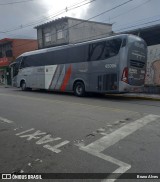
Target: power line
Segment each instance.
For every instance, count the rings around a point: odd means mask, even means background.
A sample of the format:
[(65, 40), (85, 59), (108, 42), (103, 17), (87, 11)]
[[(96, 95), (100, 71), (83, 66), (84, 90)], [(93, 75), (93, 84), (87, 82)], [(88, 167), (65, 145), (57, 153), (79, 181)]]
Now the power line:
[(116, 9), (124, 5), (125, 5), (130, 2), (134, 0), (129, 0), (125, 2), (110, 9), (103, 12), (88, 19), (86, 20), (88, 21), (95, 18), (100, 16), (111, 11)]
[[(29, 23), (31, 24), (21, 25), (21, 27), (17, 27), (17, 28), (5, 31), (0, 31), (0, 33), (6, 33), (11, 32), (16, 30), (20, 30), (20, 29), (35, 25), (36, 24), (41, 22), (43, 20), (39, 20), (37, 23), (37, 21), (35, 22)], [(87, 0), (85, 0), (81, 2), (73, 5), (72, 6), (67, 8), (68, 11), (75, 9), (90, 3), (94, 1), (95, 1), (97, 0), (92, 0), (84, 4), (80, 5), (79, 6), (78, 4), (85, 2)], [(51, 18), (61, 15), (59, 14), (63, 14), (66, 10), (67, 9), (63, 10), (62, 10), (53, 16), (50, 15), (49, 17), (44, 19), (45, 20), (49, 18), (50, 17)], [(148, 0), (148, 1), (142, 4), (142, 5), (149, 2), (150, 1), (152, 0)], [(128, 3), (128, 1), (122, 4), (123, 5), (125, 4)], [(100, 16), (105, 13), (107, 12), (103, 12), (103, 13), (98, 16)], [(117, 17), (112, 17), (114, 18), (110, 18), (113, 19)], [(137, 8), (136, 6), (134, 9)], [(132, 1), (134, 0), (129, 0)], [(78, 6), (76, 6), (76, 5), (78, 5)], [(76, 7), (74, 7), (75, 5)], [(94, 16), (93, 18), (95, 18)]]
[[(105, 36), (105, 35), (109, 36), (112, 34), (108, 33), (104, 33), (102, 34), (94, 35), (86, 38), (88, 38), (88, 39), (96, 37), (94, 38), (97, 39), (97, 36)], [(74, 41), (76, 42), (74, 43), (80, 43), (85, 41), (89, 41), (90, 40), (78, 39)], [(22, 46), (27, 44), (31, 44), (33, 41), (28, 42), (30, 43), (26, 43), (21, 45), (15, 46), (17, 47)], [(160, 21), (160, 19), (158, 20), (146, 23), (147, 24), (158, 21)], [(123, 32), (118, 32), (120, 33), (116, 33), (116, 35), (121, 33)], [(149, 26), (145, 28), (151, 27), (152, 26)], [(104, 37), (100, 37), (98, 38), (102, 38)], [(141, 25), (143, 25), (142, 23)], [(93, 38), (92, 40), (94, 40)], [(113, 33), (113, 35), (114, 35), (114, 34)]]
[(147, 1), (129, 10), (125, 12), (115, 16), (110, 19), (114, 19), (125, 14), (134, 10), (150, 2), (152, 0), (147, 0)]
[[(125, 5), (130, 2), (134, 0), (129, 0), (127, 1), (112, 8), (102, 12), (103, 13), (100, 13), (86, 20), (84, 20), (84, 21), (71, 26), (63, 30), (64, 31), (69, 30), (71, 28), (81, 24), (88, 21), (100, 16), (111, 11), (116, 9), (124, 5)], [(30, 42), (34, 42), (32, 41), (31, 41), (27, 43), (26, 43), (16, 46), (17, 47), (25, 45), (30, 43)], [(56, 35), (56, 33), (52, 34), (50, 36)], [(41, 37), (40, 41), (42, 39)]]
[[(84, 4), (81, 4), (87, 1), (89, 0), (84, 0), (80, 2), (72, 5), (68, 7), (68, 11), (70, 11), (70, 10), (78, 8), (85, 5), (93, 2), (97, 0), (92, 0)], [(34, 21), (32, 24), (26, 24), (26, 26), (24, 27), (23, 26), (20, 28), (19, 27), (13, 30), (14, 32), (14, 30), (18, 30), (22, 29), (22, 28), (26, 28), (30, 26), (35, 25)], [(55, 17), (59, 15), (64, 13), (64, 9), (58, 12), (57, 11), (57, 15), (56, 13), (54, 17)], [(7, 35), (12, 36), (16, 35), (18, 34), (9, 34)], [(3, 30), (3, 32), (1, 31), (0, 33), (4, 33), (11, 32), (11, 31), (4, 32)], [(42, 21), (39, 21), (35, 23), (39, 23)], [(51, 19), (51, 14), (48, 18), (50, 17)], [(43, 19), (46, 20), (46, 19), (47, 18)], [(52, 17), (53, 19), (53, 16)]]
[[(112, 34), (109, 33), (104, 33), (102, 34), (94, 35), (86, 38), (90, 39), (88, 38), (94, 38), (95, 36), (96, 40), (98, 36), (103, 36), (107, 35), (107, 36)], [(146, 23), (146, 24), (153, 23), (153, 22), (160, 21), (160, 19), (155, 21), (154, 21)], [(74, 41), (77, 42), (79, 41), (80, 44), (80, 40), (81, 41), (85, 39), (78, 39)], [(124, 32), (118, 32), (116, 33), (115, 34), (115, 35), (123, 33)], [(146, 26), (148, 27), (144, 27), (146, 28), (153, 27), (151, 26)], [(101, 38), (103, 37), (98, 37)], [(142, 23), (141, 25), (143, 25)], [(130, 31), (129, 29), (128, 31)], [(132, 31), (134, 31), (133, 29)], [(127, 31), (126, 32), (127, 34)], [(113, 33), (113, 35), (114, 35), (114, 34)]]
[[(81, 2), (71, 6), (72, 7), (67, 7), (59, 12), (58, 12), (54, 15), (50, 15), (49, 17), (44, 19), (43, 21), (53, 18), (54, 18), (64, 13), (78, 8), (91, 3), (97, 0), (91, 0), (88, 2), (84, 3), (85, 1), (89, 1), (87, 0), (85, 0)], [(36, 25), (38, 23), (42, 23), (42, 19), (41, 21), (36, 22)], [(35, 23), (33, 24), (27, 25), (30, 26), (35, 25)]]
[[(118, 31), (127, 29), (134, 27), (140, 26), (140, 25), (144, 25), (152, 23), (159, 21), (160, 21), (160, 19), (156, 19), (158, 20), (154, 20), (140, 24), (127, 27), (122, 28), (117, 30)], [(143, 27), (141, 27), (141, 28), (142, 28)], [(128, 30), (128, 31), (129, 31), (130, 30)]]
[[(159, 21), (160, 21), (160, 17), (159, 19), (150, 21), (148, 22), (142, 23), (138, 25), (141, 25), (153, 23)], [(93, 38), (98, 36), (109, 35), (111, 34), (107, 33), (102, 33), (104, 34), (100, 34), (88, 37), (86, 38)], [(78, 39), (74, 41), (78, 42), (76, 41), (81, 41), (84, 39)], [(123, 27), (123, 30), (126, 29), (130, 28), (129, 27), (125, 27), (124, 29)], [(131, 27), (134, 27), (139, 26), (137, 25), (133, 26)], [(145, 28), (151, 27), (152, 26), (149, 26)], [(118, 34), (121, 33), (120, 31)], [(120, 28), (120, 30), (121, 30), (121, 29)]]
[[(112, 34), (108, 33), (104, 33), (102, 34), (94, 35), (86, 38), (89, 38), (87, 39), (94, 38), (94, 36), (97, 40), (97, 36), (103, 36), (107, 35), (107, 36)], [(76, 41), (75, 39), (75, 43), (81, 43), (79, 42), (84, 41), (84, 39), (77, 39)], [(160, 19), (154, 21), (152, 21), (145, 23), (146, 24), (152, 23), (158, 21), (160, 21)], [(20, 45), (18, 46), (24, 46), (22, 45), (28, 44), (28, 43), (24, 43), (26, 44)], [(152, 26), (149, 26), (145, 28), (151, 27)], [(115, 33), (118, 34), (123, 32), (118, 32), (120, 33)], [(139, 24), (139, 25), (143, 25), (143, 24)], [(98, 37), (101, 38), (103, 37)], [(30, 43), (29, 41), (29, 45)], [(18, 47), (17, 45), (16, 47)], [(127, 27), (126, 28), (127, 30)], [(113, 35), (114, 35), (114, 34), (113, 33)], [(86, 41), (87, 41), (87, 40), (86, 39)], [(88, 41), (89, 41), (90, 40), (88, 40)], [(31, 40), (31, 42), (32, 42), (32, 41)]]
[[(129, 10), (125, 12), (115, 16), (110, 19), (112, 20), (120, 16), (125, 14), (138, 8), (150, 2), (151, 1), (153, 0), (147, 0), (147, 1)], [(157, 16), (154, 16), (142, 19), (134, 22), (134, 24), (140, 22), (145, 21), (143, 20), (147, 20), (158, 16), (160, 15), (155, 15)], [(129, 24), (125, 24), (117, 27), (122, 27), (126, 25), (127, 25)], [(134, 26), (138, 26), (138, 25), (131, 25)], [(144, 24), (139, 24), (139, 25), (143, 25)], [(133, 24), (133, 22), (131, 23)], [(148, 24), (148, 23), (147, 22), (147, 24)], [(117, 29), (117, 28), (116, 27), (116, 29)]]
[[(125, 27), (122, 29), (118, 29), (121, 30), (128, 29), (129, 28), (138, 26), (146, 24), (154, 23), (155, 22), (160, 21), (160, 19), (156, 19), (158, 20), (153, 20), (148, 22), (139, 24), (140, 25), (134, 25), (129, 27)], [(85, 20), (83, 21), (87, 21), (99, 16), (103, 13), (105, 12), (103, 12), (95, 16), (88, 19), (89, 20)], [(91, 38), (103, 35), (109, 35), (106, 33), (102, 34), (101, 34), (94, 36), (89, 37), (87, 38)], [(25, 45), (30, 43), (34, 41), (31, 40), (30, 42), (16, 46), (17, 47)], [(82, 23), (79, 23), (70, 27), (68, 27), (68, 29), (72, 28), (74, 26), (78, 26), (76, 25), (81, 24), (84, 22), (80, 22)], [(84, 39), (79, 39), (79, 41), (82, 40)], [(146, 26), (149, 27), (151, 26)], [(50, 34), (53, 35), (55, 34)]]
[(24, 3), (32, 1), (35, 1), (33, 0), (24, 0), (22, 1), (18, 1), (6, 3), (0, 3), (0, 6), (4, 6), (14, 4)]
[[(115, 16), (110, 19), (112, 20), (120, 16), (125, 14), (138, 8), (150, 2), (152, 0), (149, 0), (145, 2), (129, 10), (125, 12)], [(134, 22), (125, 24), (119, 26), (117, 27), (122, 27), (126, 25), (136, 23), (141, 22), (150, 18), (153, 18), (157, 16), (152, 16), (154, 17), (150, 17), (139, 20)], [(114, 25), (116, 23), (115, 21)]]
[[(133, 22), (135, 26), (137, 24), (135, 23), (141, 22), (146, 20), (150, 21), (148, 20), (152, 19), (156, 17), (159, 18), (160, 17), (160, 13), (159, 15), (153, 16), (146, 18), (136, 21), (132, 22), (133, 25)], [(130, 25), (128, 24), (124, 24), (117, 27), (124, 27), (126, 25)], [(137, 26), (139, 25), (138, 23)], [(153, 19), (153, 21), (154, 21), (154, 20)]]
[[(148, 20), (147, 22), (151, 20), (152, 21), (154, 21), (153, 18), (157, 17), (155, 18), (160, 18), (160, 13), (159, 15), (153, 16), (146, 18), (136, 21), (133, 22), (128, 24), (127, 23), (119, 26), (115, 28), (117, 29), (118, 28), (122, 28), (120, 27), (124, 28), (129, 25), (129, 27), (131, 23), (132, 25), (133, 26), (138, 26), (142, 24), (142, 23), (147, 23), (143, 21)], [(141, 24), (139, 24), (140, 22)]]
[[(79, 8), (80, 7), (91, 3), (97, 0), (91, 0), (88, 2), (85, 1), (88, 1), (89, 0), (84, 0), (80, 2), (72, 5), (71, 6), (65, 8), (65, 9), (61, 10), (60, 11), (53, 14), (44, 18), (42, 18), (33, 22), (23, 25), (17, 27), (9, 30), (3, 31), (0, 32), (1, 33), (6, 33), (22, 29), (23, 28), (29, 27), (35, 25), (39, 24), (37, 23), (42, 23), (42, 21), (44, 21), (48, 20), (52, 18), (54, 18), (66, 12), (66, 9), (67, 8), (67, 12), (72, 10), (75, 9)], [(83, 2), (87, 2), (85, 3)]]
[[(42, 18), (34, 22), (32, 22), (28, 24), (26, 24), (26, 28), (28, 26), (36, 25), (38, 23), (42, 23), (42, 21), (44, 21), (48, 20), (52, 18), (54, 18), (60, 15), (73, 9), (75, 9), (90, 3), (94, 1), (97, 1), (95, 0), (90, 0), (89, 2), (85, 3), (84, 2), (88, 1), (89, 0), (84, 0), (80, 2), (72, 5), (61, 10), (60, 11), (45, 17), (46, 18)], [(82, 4), (83, 2), (84, 4)]]
[[(142, 4), (140, 4), (137, 6), (134, 7), (135, 8), (130, 9), (125, 12), (119, 14), (115, 16), (110, 18), (110, 20), (116, 19), (114, 19), (127, 13), (130, 12), (148, 3), (152, 0), (147, 0), (146, 2), (144, 2)], [(136, 22), (141, 22), (147, 19), (152, 18), (157, 16), (149, 17), (149, 18), (142, 19), (135, 22), (136, 23)], [(122, 25), (117, 27), (122, 27), (127, 24)], [(113, 24), (116, 24), (116, 22), (113, 23)], [(106, 22), (105, 20), (104, 22)], [(133, 25), (133, 22), (132, 22)], [(127, 25), (128, 25), (128, 24)]]

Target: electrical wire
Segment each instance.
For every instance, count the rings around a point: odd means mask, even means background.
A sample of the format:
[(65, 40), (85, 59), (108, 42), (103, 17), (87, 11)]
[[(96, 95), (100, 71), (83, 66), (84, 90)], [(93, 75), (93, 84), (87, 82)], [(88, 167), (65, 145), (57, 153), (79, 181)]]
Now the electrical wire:
[[(39, 23), (43, 23), (41, 22), (48, 20), (52, 18), (52, 19), (66, 12), (66, 8), (67, 8), (67, 12), (72, 10), (75, 9), (76, 9), (83, 6), (91, 3), (97, 0), (91, 0), (88, 2), (85, 1), (88, 1), (89, 0), (84, 0), (80, 2), (72, 5), (51, 15), (44, 18), (42, 18), (33, 22), (23, 25), (19, 26), (15, 28), (4, 31), (0, 31), (0, 33), (6, 33), (22, 29), (28, 27), (36, 25)], [(83, 2), (87, 2), (85, 3)]]
[(18, 1), (6, 3), (0, 3), (0, 6), (4, 6), (14, 4), (24, 3), (32, 1), (36, 1), (34, 0), (24, 0), (22, 1)]
[[(135, 25), (128, 27), (123, 28), (123, 30), (126, 29), (133, 27), (140, 26), (141, 25), (153, 23), (159, 21), (160, 21), (160, 19), (156, 20), (154, 20), (144, 23), (137, 25)], [(86, 37), (89, 38), (94, 38), (95, 37), (96, 39), (97, 36), (108, 35), (110, 34), (107, 33), (102, 33), (104, 34), (99, 34), (95, 36)], [(86, 21), (90, 20), (101, 15), (103, 13), (101, 13), (97, 15), (88, 19), (89, 20), (83, 20)], [(85, 41), (82, 39), (77, 39), (76, 42)], [(21, 45), (16, 46), (18, 47), (19, 46), (23, 46)], [(78, 24), (74, 25), (74, 26), (78, 26), (76, 25)], [(68, 29), (71, 28), (70, 26)], [(24, 45), (27, 45), (25, 44), (27, 43), (23, 44)], [(82, 23), (77, 23), (80, 24)]]
[[(101, 37), (98, 38), (104, 38), (102, 36), (109, 36), (112, 34), (108, 33), (102, 33), (104, 34), (99, 34), (88, 37), (87, 38), (87, 39), (91, 39), (91, 37), (93, 41), (94, 39), (93, 38), (97, 39), (98, 36), (101, 36)], [(75, 43), (79, 43), (84, 41), (84, 39), (77, 39), (76, 38)], [(160, 21), (160, 19), (157, 20), (145, 23), (145, 24), (154, 23), (152, 22)], [(118, 32), (112, 35), (123, 33), (124, 33), (124, 31), (122, 32)], [(149, 27), (145, 27), (148, 28), (153, 26), (147, 26)], [(143, 25), (142, 23), (141, 25)], [(132, 31), (134, 31), (133, 29)], [(85, 41), (87, 41), (86, 39)], [(129, 31), (129, 30), (128, 29), (128, 31)], [(127, 32), (127, 31), (126, 30), (126, 32)]]
[(129, 12), (129, 14), (132, 10), (133, 11), (138, 8), (150, 2), (152, 0), (147, 0), (147, 1), (137, 6), (136, 6), (133, 8), (125, 12), (115, 16), (111, 18), (112, 20), (127, 13)]
[[(156, 19), (158, 20), (154, 20), (147, 22), (137, 25), (135, 25), (127, 27), (122, 28), (117, 30), (118, 31), (124, 30), (127, 29), (134, 27), (141, 26), (139, 25), (144, 25), (152, 23), (159, 21), (160, 21), (160, 19)], [(141, 28), (143, 28), (142, 26)], [(134, 31), (133, 29), (132, 31)], [(147, 28), (147, 27), (146, 26), (146, 28)], [(128, 31), (129, 31), (130, 30), (128, 30)], [(124, 32), (125, 31), (123, 31), (123, 32)]]
[[(69, 30), (69, 29), (84, 23), (85, 22), (86, 22), (100, 16), (111, 11), (116, 9), (127, 4), (128, 3), (133, 1), (134, 0), (129, 0), (125, 2), (113, 7), (113, 8), (106, 10), (88, 19), (83, 21), (83, 22), (78, 23), (71, 26), (63, 30), (64, 31)], [(27, 43), (22, 44), (15, 47), (19, 47), (30, 43), (30, 42), (34, 42), (32, 40), (31, 41)], [(56, 35), (56, 33), (52, 34), (50, 36)], [(40, 41), (42, 39), (41, 37)]]
[(160, 18), (160, 13), (159, 15), (153, 16), (146, 18), (136, 21), (133, 22), (128, 24), (124, 24), (117, 27), (115, 28), (125, 27), (125, 25), (133, 24), (138, 26), (140, 24), (136, 24), (136, 23), (145, 21), (146, 20), (150, 21), (150, 19), (152, 19), (156, 17), (156, 18)]

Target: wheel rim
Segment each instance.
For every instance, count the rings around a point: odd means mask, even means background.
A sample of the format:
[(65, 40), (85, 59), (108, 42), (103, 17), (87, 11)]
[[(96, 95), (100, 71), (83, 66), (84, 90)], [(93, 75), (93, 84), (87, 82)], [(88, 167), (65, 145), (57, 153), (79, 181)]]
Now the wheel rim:
[(26, 84), (24, 82), (22, 85), (22, 90), (25, 90), (26, 86)]
[(76, 87), (76, 91), (78, 95), (81, 95), (83, 91), (83, 89), (81, 85), (79, 85)]

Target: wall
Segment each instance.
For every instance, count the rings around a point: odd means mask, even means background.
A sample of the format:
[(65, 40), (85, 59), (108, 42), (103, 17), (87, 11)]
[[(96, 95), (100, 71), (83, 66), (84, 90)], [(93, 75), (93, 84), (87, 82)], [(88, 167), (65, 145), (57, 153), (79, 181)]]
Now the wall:
[[(78, 42), (81, 42), (106, 36), (106, 34), (112, 34), (112, 26), (113, 25), (100, 23), (87, 21), (71, 18), (66, 18), (59, 21), (55, 22), (42, 26), (44, 27), (40, 27), (37, 29), (38, 47), (39, 49), (44, 48), (66, 44), (70, 44)], [(63, 30), (63, 38), (58, 39), (58, 38), (57, 34), (58, 30)], [(46, 42), (45, 39), (45, 34), (47, 34), (47, 33), (51, 35), (50, 41)]]
[[(73, 43), (86, 41), (88, 40), (95, 39), (103, 37), (106, 37), (106, 34), (112, 34), (112, 25), (103, 24), (94, 22), (84, 21), (83, 20), (69, 19), (69, 27), (73, 27), (69, 29), (69, 43)], [(83, 23), (81, 22), (83, 21)]]
[[(9, 39), (5, 38), (7, 39), (1, 40), (1, 43), (3, 40), (3, 44), (6, 44), (6, 42), (10, 42), (8, 43), (12, 46), (9, 47), (12, 49), (13, 56), (11, 57), (6, 57), (6, 55), (5, 54), (3, 58), (0, 58), (0, 84), (7, 84), (11, 85), (11, 70), (8, 66), (13, 60), (14, 62), (17, 57), (25, 52), (26, 52), (38, 49), (37, 40), (23, 39)], [(2, 76), (3, 74), (4, 78), (2, 80)]]
[(38, 44), (38, 48), (42, 48), (43, 46), (43, 39), (42, 28), (38, 28), (40, 29), (37, 29), (37, 36)]
[[(63, 44), (68, 44), (68, 29), (67, 31), (68, 26), (68, 22), (66, 20), (64, 21), (60, 21), (56, 23), (50, 24), (43, 27), (37, 29), (38, 48), (44, 48), (48, 47), (55, 46)], [(59, 30), (63, 30), (63, 37), (62, 39), (58, 39), (57, 37), (57, 33)], [(45, 35), (47, 32), (49, 36), (50, 34), (50, 41), (46, 42), (45, 39)]]
[(148, 85), (152, 86), (152, 85), (156, 86), (160, 86), (160, 44), (156, 45), (150, 46), (148, 46), (148, 55), (147, 66), (146, 75), (145, 84)]
[(29, 39), (17, 39), (13, 40), (13, 45), (12, 43), (13, 49), (13, 57), (14, 55), (13, 59), (17, 58), (18, 56), (25, 52), (32, 51), (38, 49), (38, 47), (37, 40)]

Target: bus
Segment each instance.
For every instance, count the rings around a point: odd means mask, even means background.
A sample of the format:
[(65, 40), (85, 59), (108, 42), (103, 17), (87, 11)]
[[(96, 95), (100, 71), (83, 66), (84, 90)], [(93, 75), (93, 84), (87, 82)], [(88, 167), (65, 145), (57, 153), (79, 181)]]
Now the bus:
[(84, 96), (86, 92), (107, 93), (116, 93), (137, 92), (141, 91), (144, 84), (147, 58), (147, 46), (144, 40), (137, 36), (126, 34), (122, 34), (109, 37), (88, 41), (82, 43), (72, 44), (54, 47), (27, 52), (19, 56), (13, 64), (11, 65), (13, 69), (13, 83), (16, 87), (20, 87), (23, 91), (31, 89), (42, 89), (65, 92), (73, 92), (77, 96)]

